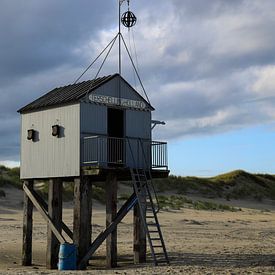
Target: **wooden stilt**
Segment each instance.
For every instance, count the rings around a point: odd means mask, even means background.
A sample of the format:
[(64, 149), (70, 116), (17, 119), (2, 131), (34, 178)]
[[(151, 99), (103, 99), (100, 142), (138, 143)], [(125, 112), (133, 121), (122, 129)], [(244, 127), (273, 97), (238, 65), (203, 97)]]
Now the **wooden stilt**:
[[(115, 174), (111, 173), (110, 172), (107, 176), (106, 183), (106, 228), (110, 225), (116, 216), (117, 212), (117, 179)], [(116, 229), (107, 237), (106, 242), (106, 267), (109, 268), (116, 267), (117, 265), (117, 231)]]
[[(59, 178), (49, 180), (48, 201), (48, 214), (57, 230), (61, 233), (62, 227), (62, 180)], [(53, 233), (48, 223), (47, 232), (47, 246), (46, 261), (46, 265), (48, 269), (56, 269), (58, 261), (59, 243), (58, 239), (56, 237)]]
[[(25, 266), (30, 266), (32, 263), (32, 236), (33, 218), (32, 220), (33, 212), (33, 204), (24, 191), (24, 195), (23, 216), (23, 237), (22, 258), (22, 265)], [(27, 180), (29, 181), (24, 181), (24, 185), (28, 186), (28, 188), (32, 190), (33, 188), (33, 180)]]
[[(74, 243), (78, 248), (78, 262), (82, 259), (88, 251), (91, 240), (91, 183), (89, 177), (85, 176), (81, 176), (81, 177), (74, 180), (75, 184), (74, 191), (74, 210), (73, 235)], [(88, 263), (84, 263), (80, 268), (85, 269)]]
[[(143, 263), (146, 262), (146, 234), (140, 213), (140, 209), (138, 204), (137, 203), (134, 207), (134, 211), (133, 219), (134, 229), (133, 234), (134, 232), (133, 241), (134, 262), (135, 264), (139, 263)], [(144, 208), (144, 218), (146, 215), (146, 201), (145, 194), (142, 200), (142, 204)]]

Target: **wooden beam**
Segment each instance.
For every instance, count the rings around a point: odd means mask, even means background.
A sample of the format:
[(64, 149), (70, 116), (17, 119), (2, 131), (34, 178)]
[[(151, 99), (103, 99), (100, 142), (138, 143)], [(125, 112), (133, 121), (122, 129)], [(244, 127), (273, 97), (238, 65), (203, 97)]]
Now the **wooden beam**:
[[(138, 204), (136, 204), (134, 208), (133, 223), (134, 227), (133, 236), (133, 242), (134, 262), (135, 264), (139, 263), (143, 263), (146, 262), (146, 231), (145, 231), (140, 212), (140, 209)], [(146, 215), (146, 196), (145, 192), (142, 194), (140, 194), (141, 203), (143, 207), (144, 211), (144, 218)]]
[[(75, 181), (74, 192), (74, 210), (73, 233), (73, 237), (74, 243), (78, 248), (78, 259), (82, 259), (88, 251), (89, 246), (91, 242), (91, 183), (89, 177), (83, 175), (79, 178), (75, 178), (74, 183)], [(82, 264), (82, 269), (85, 269), (87, 265), (87, 262)]]
[[(33, 191), (34, 196), (39, 204), (41, 205), (46, 213), (48, 213), (48, 205), (44, 200), (44, 199), (40, 197), (40, 196), (37, 192)], [(61, 222), (62, 229), (73, 242), (73, 234), (72, 232), (66, 224), (62, 221), (62, 224)]]
[[(32, 263), (32, 236), (33, 220), (32, 215), (33, 217), (33, 204), (24, 191), (24, 199), (23, 204), (24, 202), (23, 209), (23, 237), (22, 258), (22, 265), (25, 266), (30, 266)], [(31, 190), (33, 190), (33, 180), (25, 180), (23, 184), (29, 188)]]
[(24, 184), (23, 188), (26, 194), (41, 215), (44, 219), (49, 225), (52, 231), (61, 244), (66, 242), (65, 238), (62, 235), (55, 227), (54, 223), (43, 208), (37, 201), (32, 190), (31, 190), (25, 185)]
[(92, 256), (95, 252), (97, 250), (107, 237), (110, 234), (115, 230), (117, 226), (126, 215), (132, 208), (133, 206), (137, 204), (137, 198), (135, 194), (136, 193), (133, 193), (130, 198), (126, 201), (120, 209), (116, 216), (114, 220), (105, 230), (106, 231), (101, 232), (93, 242), (85, 256), (80, 260), (79, 265), (79, 269), (82, 269), (83, 267), (86, 263)]
[[(61, 228), (62, 218), (62, 181), (59, 177), (55, 179), (49, 179), (48, 198), (48, 215), (51, 219), (56, 229), (61, 233), (62, 227)], [(46, 265), (48, 269), (57, 269), (58, 258), (59, 248), (59, 242), (53, 233), (48, 222), (47, 233), (47, 246), (46, 261)]]
[[(105, 185), (106, 191), (106, 228), (113, 222), (117, 214), (117, 178), (115, 174), (110, 172), (107, 176), (106, 181), (106, 187)], [(106, 242), (106, 267), (109, 268), (116, 267), (117, 265), (117, 229), (114, 229), (111, 234), (107, 237)]]

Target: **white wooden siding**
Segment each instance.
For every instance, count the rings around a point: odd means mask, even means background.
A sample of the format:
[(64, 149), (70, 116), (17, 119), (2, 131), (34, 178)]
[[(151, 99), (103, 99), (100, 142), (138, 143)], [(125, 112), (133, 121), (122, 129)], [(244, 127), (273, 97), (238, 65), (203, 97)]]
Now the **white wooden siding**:
[[(80, 103), (72, 105), (55, 108), (24, 114), (21, 115), (21, 175), (21, 179), (34, 178), (66, 177), (71, 176), (80, 176)], [(57, 124), (64, 127), (64, 136), (59, 138), (52, 136), (52, 125), (54, 125)], [(39, 140), (35, 142), (27, 140), (27, 129), (33, 129), (39, 132)]]

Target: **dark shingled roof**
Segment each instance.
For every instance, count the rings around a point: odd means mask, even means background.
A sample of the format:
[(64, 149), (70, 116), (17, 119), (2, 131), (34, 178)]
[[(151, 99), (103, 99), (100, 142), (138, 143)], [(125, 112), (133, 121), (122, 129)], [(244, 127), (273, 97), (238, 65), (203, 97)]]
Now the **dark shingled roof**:
[(56, 88), (49, 92), (27, 105), (17, 111), (21, 113), (31, 111), (55, 105), (62, 105), (70, 103), (77, 102), (81, 98), (87, 94), (87, 92), (91, 91), (117, 76), (117, 74), (101, 77), (94, 80), (90, 80), (62, 87)]
[[(120, 74), (114, 74), (112, 75), (106, 76), (95, 79), (82, 82), (62, 87), (56, 88), (49, 92), (27, 105), (18, 110), (19, 113), (22, 113), (37, 110), (48, 107), (58, 105), (63, 105), (77, 102), (88, 93), (104, 84), (112, 79)], [(140, 94), (136, 92), (140, 97), (140, 98), (146, 102), (153, 111), (154, 109)], [(130, 86), (122, 77), (120, 78)]]

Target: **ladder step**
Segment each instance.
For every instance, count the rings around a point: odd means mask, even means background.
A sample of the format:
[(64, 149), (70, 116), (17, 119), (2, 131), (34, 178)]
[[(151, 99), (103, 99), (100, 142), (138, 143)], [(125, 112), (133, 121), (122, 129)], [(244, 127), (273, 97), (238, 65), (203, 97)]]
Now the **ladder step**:
[(163, 246), (161, 245), (156, 245), (152, 247), (156, 248), (163, 248)]
[(134, 177), (145, 178), (147, 179), (147, 177), (143, 175), (141, 175), (135, 174)]
[(147, 226), (153, 226), (157, 227), (157, 224), (148, 223)]
[(147, 232), (151, 233), (159, 233), (159, 231), (157, 230), (154, 230), (150, 231)]
[[(154, 253), (155, 256), (164, 256), (166, 255), (162, 252), (163, 253)], [(161, 260), (166, 260), (164, 259), (158, 259)]]
[(134, 175), (133, 177), (134, 179), (138, 179), (142, 178), (146, 179), (146, 178), (140, 175)]
[(144, 187), (146, 183), (147, 182), (141, 181), (136, 181), (136, 184), (138, 184), (138, 183), (142, 185), (137, 187), (141, 188), (139, 187), (143, 188), (144, 188)]
[(147, 182), (146, 178), (140, 177), (133, 179), (137, 182), (140, 182), (141, 181), (146, 183)]
[(169, 264), (169, 261), (167, 260), (157, 260), (157, 264), (164, 263)]
[(149, 238), (153, 241), (158, 240), (159, 241), (162, 239), (158, 238)]
[(154, 216), (146, 216), (146, 218), (154, 218)]

